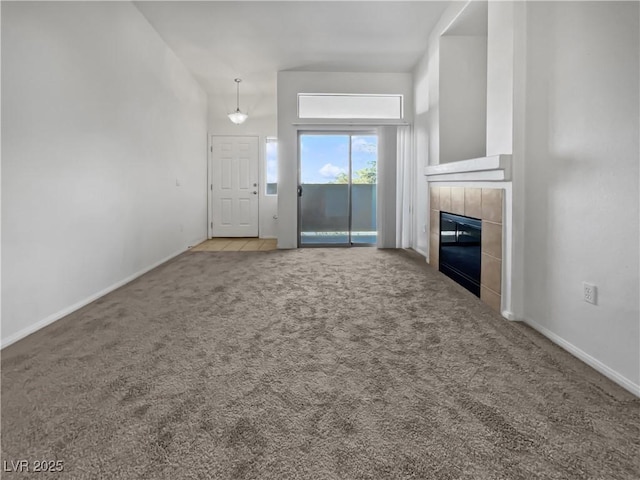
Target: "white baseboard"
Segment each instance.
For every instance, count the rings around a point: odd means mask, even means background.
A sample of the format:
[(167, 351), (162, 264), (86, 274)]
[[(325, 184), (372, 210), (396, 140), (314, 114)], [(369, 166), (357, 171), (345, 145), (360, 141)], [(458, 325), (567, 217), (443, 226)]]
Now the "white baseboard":
[(19, 331), (3, 340), (0, 349), (2, 349), (43, 328), (98, 299), (141, 276), (155, 268), (188, 250), (188, 248), (174, 253), (149, 266), (102, 290), (84, 299), (49, 316)]
[(425, 259), (428, 263), (428, 256), (424, 250), (419, 248), (414, 248), (415, 251), (424, 257), (425, 257)]
[(202, 236), (204, 237), (199, 237), (199, 238), (189, 243), (185, 251), (190, 249), (208, 240), (208, 237), (206, 236)]
[(501, 313), (504, 318), (511, 321), (516, 321), (516, 318), (514, 313), (508, 310), (503, 310)]
[(525, 323), (564, 349), (593, 368), (597, 371), (635, 395), (640, 397), (640, 386), (609, 367), (603, 363), (572, 344), (545, 327), (533, 321), (525, 319), (524, 322)]

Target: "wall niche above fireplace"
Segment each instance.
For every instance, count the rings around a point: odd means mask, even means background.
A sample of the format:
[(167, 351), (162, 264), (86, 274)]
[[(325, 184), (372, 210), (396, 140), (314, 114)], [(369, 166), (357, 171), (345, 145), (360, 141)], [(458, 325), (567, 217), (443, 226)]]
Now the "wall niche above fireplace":
[(503, 232), (503, 189), (495, 188), (480, 188), (437, 186), (430, 184), (430, 237), (429, 262), (436, 270), (440, 268), (440, 212), (479, 219), (482, 221), (480, 278), (480, 299), (496, 311), (501, 312), (502, 274), (503, 250), (502, 246)]
[(488, 2), (484, 1), (469, 2), (466, 6), (441, 35), (439, 41), (439, 164), (487, 156), (488, 44)]

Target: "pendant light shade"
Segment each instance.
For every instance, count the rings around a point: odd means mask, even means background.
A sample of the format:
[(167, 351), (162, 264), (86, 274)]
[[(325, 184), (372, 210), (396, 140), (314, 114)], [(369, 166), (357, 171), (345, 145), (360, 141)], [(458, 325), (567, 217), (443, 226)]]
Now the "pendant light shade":
[(235, 112), (228, 114), (229, 119), (234, 123), (237, 124), (242, 124), (248, 117), (248, 115), (243, 113), (238, 109)]
[(235, 124), (241, 124), (248, 118), (247, 114), (241, 112), (239, 108), (239, 85), (242, 80), (239, 77), (233, 80), (236, 82), (237, 90), (237, 109), (233, 112), (228, 114), (229, 119)]

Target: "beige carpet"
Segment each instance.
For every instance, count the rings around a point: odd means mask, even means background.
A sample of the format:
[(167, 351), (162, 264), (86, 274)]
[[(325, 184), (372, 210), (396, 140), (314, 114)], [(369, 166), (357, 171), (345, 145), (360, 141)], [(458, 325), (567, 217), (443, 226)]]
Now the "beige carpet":
[(639, 400), (523, 325), (504, 321), (476, 298), (413, 256), (401, 251), (356, 248), (258, 252), (189, 252), (92, 304), (2, 351), (2, 460), (59, 460), (65, 463), (63, 473), (4, 473), (2, 478), (87, 479), (639, 479)]

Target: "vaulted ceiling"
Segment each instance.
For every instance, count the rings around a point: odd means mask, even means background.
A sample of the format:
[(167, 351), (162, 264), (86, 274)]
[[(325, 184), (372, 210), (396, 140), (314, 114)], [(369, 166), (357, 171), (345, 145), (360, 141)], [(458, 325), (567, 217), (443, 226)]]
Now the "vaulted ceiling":
[(429, 1), (236, 1), (199, 2), (185, 1), (150, 1), (136, 2), (137, 7), (187, 67), (210, 96), (235, 95), (234, 77), (243, 78), (242, 92), (251, 95), (275, 95), (277, 71), (284, 70), (366, 72), (410, 72), (426, 49), (429, 34), (449, 2)]

